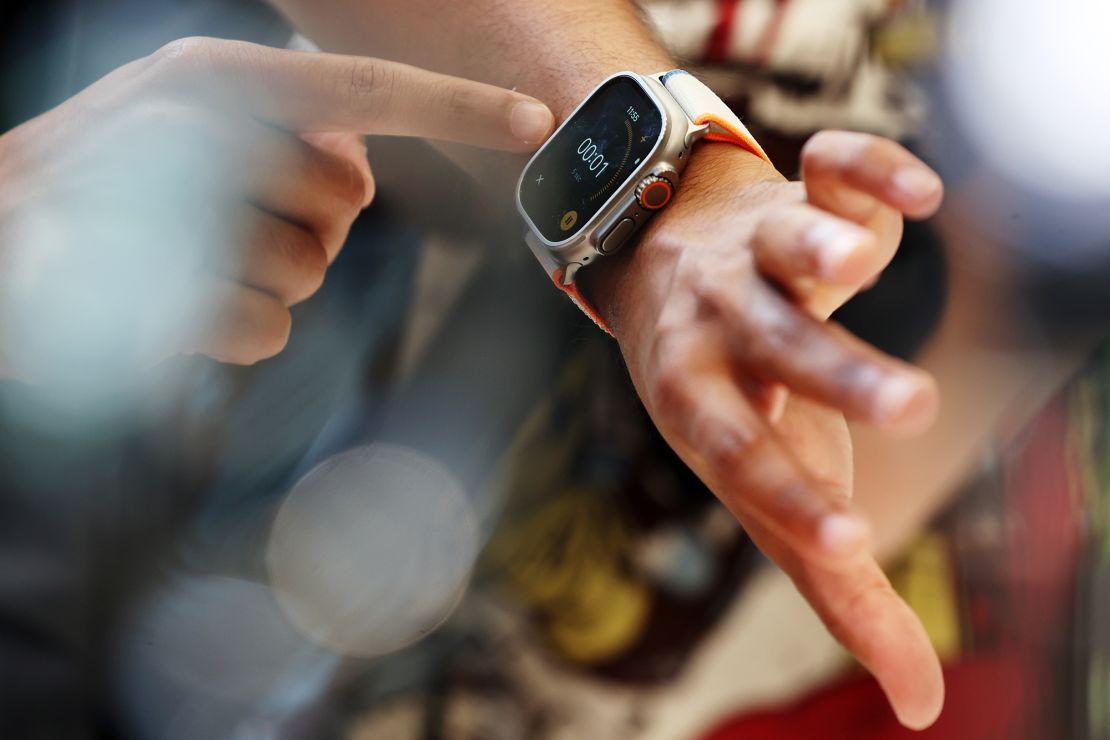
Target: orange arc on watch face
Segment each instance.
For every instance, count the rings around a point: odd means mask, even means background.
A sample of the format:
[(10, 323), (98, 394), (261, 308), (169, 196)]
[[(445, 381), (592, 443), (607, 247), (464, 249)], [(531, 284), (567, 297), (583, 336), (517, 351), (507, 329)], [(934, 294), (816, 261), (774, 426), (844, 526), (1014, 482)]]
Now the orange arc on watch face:
[(673, 196), (673, 187), (667, 181), (658, 181), (647, 186), (642, 193), (640, 199), (644, 207), (650, 210), (658, 210), (663, 208), (669, 203)]

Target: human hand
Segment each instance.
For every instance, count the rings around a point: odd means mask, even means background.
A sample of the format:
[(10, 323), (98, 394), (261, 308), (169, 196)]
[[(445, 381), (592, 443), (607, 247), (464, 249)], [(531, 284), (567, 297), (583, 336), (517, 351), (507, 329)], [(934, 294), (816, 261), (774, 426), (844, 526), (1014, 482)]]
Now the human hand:
[[(901, 238), (902, 216), (926, 217), (940, 205), (943, 187), (934, 173), (894, 143), (860, 134), (829, 133), (816, 136), (804, 153), (805, 184), (787, 183), (749, 155), (722, 147), (708, 148), (687, 172), (679, 198), (651, 225), (637, 248), (600, 271), (591, 285), (619, 340), (633, 380), (651, 416), (670, 445), (733, 512), (759, 546), (789, 574), (835, 636), (877, 676), (903, 723), (918, 728), (934, 721), (944, 698), (938, 660), (918, 620), (893, 591), (869, 552), (869, 526), (851, 506), (851, 447), (843, 414), (893, 433), (915, 433), (930, 424), (937, 407), (937, 390), (928, 375), (876, 351), (823, 319), (842, 302), (876, 277), (893, 255)], [(792, 391), (789, 404), (776, 387)]]
[(513, 151), (529, 151), (546, 138), (554, 121), (546, 106), (518, 93), (375, 59), (300, 53), (213, 39), (185, 39), (114, 72), (64, 104), (0, 138), (0, 375), (40, 381), (93, 363), (137, 368), (177, 353), (201, 353), (228, 363), (252, 364), (283, 349), (292, 323), (288, 308), (314, 294), (344, 242), (352, 222), (373, 197), (374, 183), (361, 134), (416, 136)]

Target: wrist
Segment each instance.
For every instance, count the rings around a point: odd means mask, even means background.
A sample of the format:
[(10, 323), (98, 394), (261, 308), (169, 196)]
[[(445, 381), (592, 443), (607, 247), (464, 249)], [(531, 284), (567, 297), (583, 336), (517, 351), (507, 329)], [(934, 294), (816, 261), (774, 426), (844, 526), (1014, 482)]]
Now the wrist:
[(674, 203), (653, 219), (640, 235), (638, 242), (580, 272), (578, 278), (582, 291), (620, 339), (622, 329), (639, 322), (634, 319), (657, 303), (652, 297), (663, 294), (687, 244), (697, 240), (699, 233), (712, 233), (720, 228), (719, 220), (757, 203), (753, 189), (767, 182), (783, 182), (785, 178), (763, 159), (738, 147), (722, 144), (702, 144), (686, 170)]

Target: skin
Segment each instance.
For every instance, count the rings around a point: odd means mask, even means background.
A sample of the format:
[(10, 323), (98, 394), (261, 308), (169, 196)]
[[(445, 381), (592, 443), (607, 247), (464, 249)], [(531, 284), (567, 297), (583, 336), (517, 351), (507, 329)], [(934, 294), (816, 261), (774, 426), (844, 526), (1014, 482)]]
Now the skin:
[(292, 321), (289, 308), (315, 293), (347, 237), (352, 222), (375, 195), (362, 134), (403, 134), (520, 152), (532, 149), (550, 133), (554, 118), (545, 106), (521, 94), (381, 60), (288, 52), (249, 44), (187, 38), (118, 70), (59, 107), (0, 137), (0, 261), (0, 317), (0, 374), (24, 380), (47, 381), (81, 355), (58, 348), (89, 333), (103, 340), (123, 366), (150, 364), (177, 353), (201, 353), (228, 363), (251, 364), (279, 353), (286, 344)]
[[(753, 154), (722, 144), (703, 145), (690, 165), (676, 200), (651, 223), (635, 248), (583, 271), (583, 287), (614, 328), (632, 379), (653, 420), (676, 451), (733, 512), (764, 551), (788, 572), (830, 629), (876, 675), (903, 724), (921, 729), (935, 721), (944, 700), (940, 665), (918, 620), (892, 590), (872, 556), (868, 523), (851, 504), (852, 468), (846, 417), (898, 436), (919, 432), (932, 422), (938, 403), (936, 387), (929, 375), (884, 356), (823, 321), (838, 304), (877, 276), (897, 247), (904, 217), (929, 217), (944, 195), (939, 178), (897, 145), (861, 135), (833, 133), (817, 137), (806, 150), (804, 184), (791, 183)], [(527, 92), (547, 102), (559, 118), (565, 117), (600, 79), (626, 69), (652, 73), (677, 66), (652, 38), (630, 3), (619, 1), (476, 0), (462, 4), (427, 0), (273, 0), (300, 29), (331, 50), (377, 54)], [(506, 202), (521, 161), (459, 159), (487, 182), (502, 180)]]
[[(518, 115), (525, 96), (372, 60), (284, 52), (194, 38), (121, 70), (60, 108), (0, 138), (0, 230), (5, 233), (4, 314), (30, 321), (0, 330), (0, 362), (10, 377), (48, 379), (54, 355), (31, 340), (57, 327), (35, 325), (38, 309), (76, 305), (72, 291), (106, 274), (140, 261), (142, 280), (93, 285), (121, 300), (122, 355), (144, 363), (179, 352), (201, 352), (223, 361), (248, 364), (280, 352), (290, 331), (289, 306), (313, 294), (374, 187), (356, 134), (415, 135), (520, 151), (532, 148), (550, 129), (550, 117)], [(903, 215), (926, 216), (938, 207), (943, 187), (929, 170), (892, 143), (848, 134), (825, 134), (807, 148), (805, 185), (788, 182), (754, 155), (725, 145), (706, 145), (691, 166), (678, 199), (653, 224), (637, 248), (590, 271), (585, 287), (614, 327), (636, 388), (665, 437), (795, 581), (836, 636), (875, 673), (903, 722), (916, 728), (933, 722), (943, 697), (939, 666), (919, 623), (892, 591), (870, 554), (867, 522), (851, 507), (852, 474), (845, 415), (900, 434), (926, 426), (935, 412), (936, 391), (928, 375), (877, 353), (823, 320), (836, 305), (876, 276), (896, 249)], [(626, 3), (516, 1), (459, 3), (282, 0), (279, 5), (315, 38), (338, 50), (377, 53), (530, 92), (564, 116), (598, 79), (621, 69), (657, 70), (673, 66)], [(109, 232), (64, 233), (20, 250), (26, 213), (47, 213), (51, 225), (80, 223), (87, 213), (108, 214)], [(512, 179), (521, 162), (486, 159), (471, 166)], [(181, 141), (199, 147), (185, 164), (162, 153), (181, 151)], [(51, 318), (52, 322), (81, 328), (82, 315)], [(172, 234), (171, 249), (158, 252), (156, 240)], [(214, 214), (217, 229), (197, 214)]]

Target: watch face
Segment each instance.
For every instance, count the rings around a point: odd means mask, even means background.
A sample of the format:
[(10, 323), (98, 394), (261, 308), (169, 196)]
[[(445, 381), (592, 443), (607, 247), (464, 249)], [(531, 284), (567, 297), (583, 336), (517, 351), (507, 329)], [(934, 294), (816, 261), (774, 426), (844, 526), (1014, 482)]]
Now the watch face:
[(521, 180), (519, 196), (523, 212), (543, 238), (554, 245), (565, 242), (579, 235), (623, 187), (655, 150), (663, 136), (663, 116), (659, 106), (635, 78), (624, 75), (613, 78), (600, 87), (554, 135), (531, 162)]

